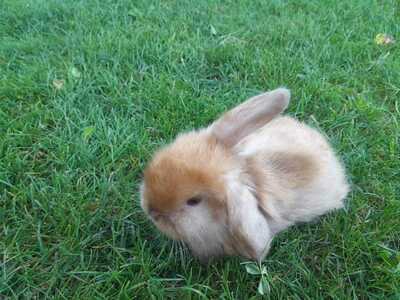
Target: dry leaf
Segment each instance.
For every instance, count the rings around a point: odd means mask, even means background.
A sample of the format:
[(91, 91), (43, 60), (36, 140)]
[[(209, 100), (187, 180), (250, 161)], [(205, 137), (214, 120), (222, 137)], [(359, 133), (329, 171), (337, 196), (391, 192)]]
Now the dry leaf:
[(61, 79), (54, 79), (53, 82), (53, 87), (58, 90), (61, 90), (63, 87), (65, 83), (65, 81)]

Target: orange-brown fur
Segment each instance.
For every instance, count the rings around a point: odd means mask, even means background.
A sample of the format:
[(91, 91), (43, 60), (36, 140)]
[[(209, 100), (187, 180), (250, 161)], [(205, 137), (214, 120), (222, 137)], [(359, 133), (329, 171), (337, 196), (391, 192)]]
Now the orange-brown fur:
[(216, 139), (209, 135), (198, 133), (189, 133), (179, 137), (176, 142), (157, 153), (154, 159), (146, 169), (144, 174), (144, 178), (147, 184), (144, 192), (148, 203), (148, 210), (154, 210), (161, 213), (166, 213), (179, 210), (186, 200), (199, 194), (204, 196), (210, 198), (209, 205), (214, 208), (216, 215), (224, 204), (224, 184), (221, 176), (226, 172), (229, 167), (229, 152), (223, 147), (217, 144)]

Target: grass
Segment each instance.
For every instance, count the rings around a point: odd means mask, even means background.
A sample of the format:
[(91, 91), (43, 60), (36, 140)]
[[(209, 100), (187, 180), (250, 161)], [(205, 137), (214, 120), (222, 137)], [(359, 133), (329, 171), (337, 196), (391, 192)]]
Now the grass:
[(396, 0), (313, 1), (308, 0), (288, 1), (173, 1), (89, 0), (85, 1), (35, 0), (1, 0), (0, 8), (0, 298), (61, 299), (257, 299), (258, 276), (247, 273), (242, 261), (233, 257), (204, 268), (183, 248), (172, 243), (158, 233), (141, 212), (138, 202), (138, 186), (144, 166), (155, 149), (171, 140), (179, 132), (206, 125), (229, 107), (260, 91), (284, 85), (292, 89), (292, 102), (288, 113), (325, 132), (345, 163), (352, 186), (347, 209), (321, 218), (319, 222), (294, 227), (276, 237), (270, 253), (263, 264), (271, 291), (264, 297), (271, 299), (400, 299), (400, 58), (399, 42), (388, 45), (377, 45), (373, 40), (378, 33), (387, 33), (400, 40), (400, 3)]

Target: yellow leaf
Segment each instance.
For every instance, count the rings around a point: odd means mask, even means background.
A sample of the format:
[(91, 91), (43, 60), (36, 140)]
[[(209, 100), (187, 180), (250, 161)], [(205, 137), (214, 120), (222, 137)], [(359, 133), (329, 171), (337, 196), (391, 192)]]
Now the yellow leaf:
[(82, 135), (83, 139), (87, 141), (92, 136), (95, 131), (95, 127), (93, 126), (88, 126), (90, 127), (85, 127), (83, 130), (83, 131)]
[(394, 43), (394, 38), (388, 35), (383, 33), (380, 33), (376, 35), (375, 39), (375, 43), (379, 45), (385, 45), (389, 44)]

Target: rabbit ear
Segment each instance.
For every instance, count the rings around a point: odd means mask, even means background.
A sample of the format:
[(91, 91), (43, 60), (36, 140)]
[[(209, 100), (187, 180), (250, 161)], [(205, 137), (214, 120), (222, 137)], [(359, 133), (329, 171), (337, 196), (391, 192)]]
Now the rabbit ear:
[(283, 88), (279, 88), (272, 91), (261, 94), (251, 98), (238, 106), (227, 112), (211, 125), (211, 131), (218, 140), (228, 147), (233, 147), (245, 137), (270, 121), (279, 114), (285, 110), (288, 105), (290, 98), (290, 90)]
[(260, 261), (262, 260), (268, 251), (273, 236), (266, 218), (261, 210), (258, 206), (258, 202), (256, 198), (248, 189), (244, 188), (239, 185), (234, 184), (230, 186), (229, 199), (231, 201), (227, 201), (228, 217), (228, 227), (233, 247), (239, 255), (252, 259)]

